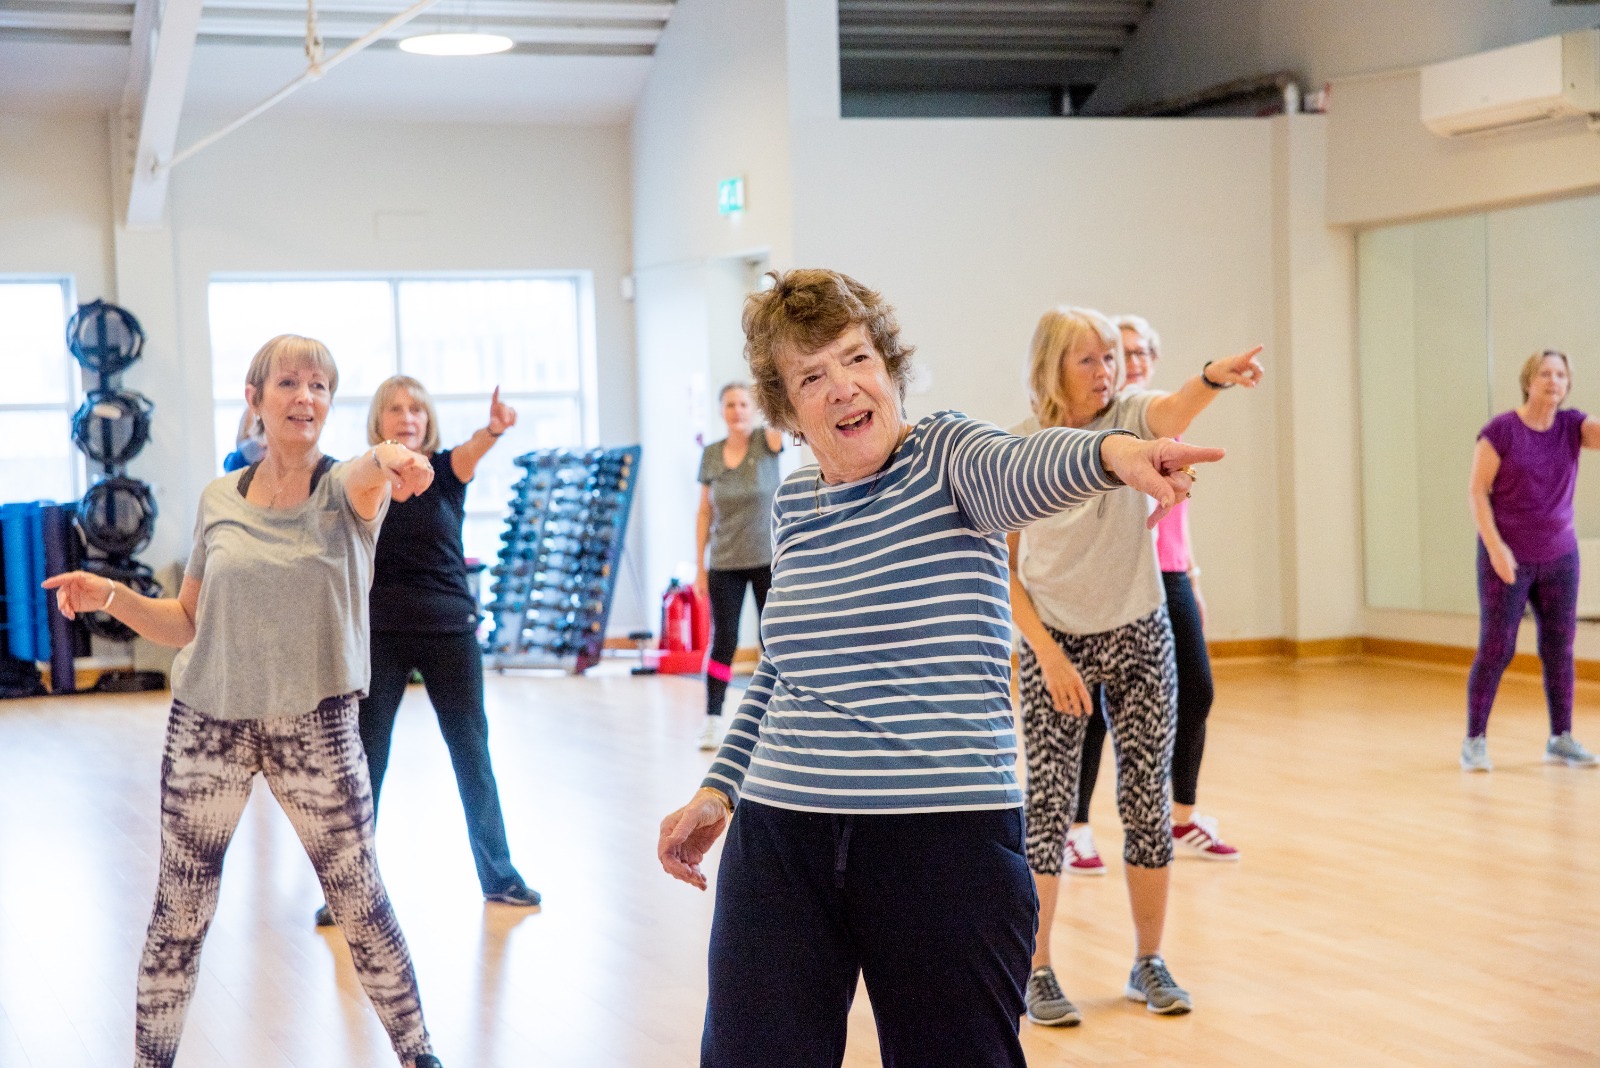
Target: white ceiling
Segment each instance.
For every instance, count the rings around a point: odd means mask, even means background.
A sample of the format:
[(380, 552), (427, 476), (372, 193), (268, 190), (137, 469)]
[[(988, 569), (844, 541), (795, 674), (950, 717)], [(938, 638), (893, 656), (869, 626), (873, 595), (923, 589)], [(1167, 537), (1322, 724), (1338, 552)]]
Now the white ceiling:
[[(626, 123), (641, 92), (654, 47), (672, 7), (661, 0), (471, 0), (441, 0), (437, 6), (288, 98), (275, 111), (292, 114), (372, 120), (504, 123)], [(128, 75), (134, 4), (99, 0), (0, 0), (0, 111), (107, 113), (118, 108)], [(220, 124), (265, 99), (306, 69), (304, 0), (207, 0), (181, 111), (186, 130)], [(452, 59), (409, 55), (393, 47), (394, 38), (463, 24), (470, 20), (480, 30), (505, 33), (518, 43), (512, 52), (494, 56)], [(405, 0), (321, 0), (317, 8), (328, 55), (408, 5)]]

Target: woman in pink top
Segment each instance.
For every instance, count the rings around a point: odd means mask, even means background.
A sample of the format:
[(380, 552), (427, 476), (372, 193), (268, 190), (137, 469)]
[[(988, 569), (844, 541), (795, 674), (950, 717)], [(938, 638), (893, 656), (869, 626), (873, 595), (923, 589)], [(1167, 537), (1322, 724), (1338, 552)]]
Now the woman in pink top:
[[(1156, 527), (1156, 548), (1174, 637), (1178, 676), (1178, 711), (1171, 779), (1174, 847), (1207, 860), (1238, 861), (1239, 851), (1219, 837), (1216, 820), (1195, 813), (1199, 772), (1205, 745), (1207, 720), (1213, 699), (1213, 685), (1204, 632), (1205, 605), (1199, 586), (1200, 568), (1194, 564), (1190, 549), (1187, 500), (1180, 502)], [(1077, 811), (1068, 837), (1064, 870), (1081, 875), (1103, 875), (1105, 867), (1095, 848), (1089, 821), (1090, 803), (1098, 773), (1106, 731), (1104, 716), (1090, 716), (1083, 749)], [(1114, 320), (1123, 337), (1127, 389), (1145, 389), (1159, 357), (1159, 336), (1144, 318), (1127, 314)]]

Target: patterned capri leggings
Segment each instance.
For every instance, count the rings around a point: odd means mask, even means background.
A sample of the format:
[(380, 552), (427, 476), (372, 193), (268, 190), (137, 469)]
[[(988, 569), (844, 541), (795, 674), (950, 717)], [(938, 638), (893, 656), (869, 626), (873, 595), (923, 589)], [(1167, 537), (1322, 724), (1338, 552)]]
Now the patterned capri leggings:
[[(1124, 860), (1131, 865), (1155, 870), (1172, 862), (1171, 806), (1168, 783), (1174, 743), (1177, 687), (1173, 635), (1165, 605), (1148, 616), (1109, 631), (1087, 635), (1071, 635), (1046, 627), (1092, 691), (1103, 685), (1118, 773), (1117, 800), (1125, 835)], [(1020, 682), (1027, 765), (1027, 857), (1030, 868), (1038, 875), (1060, 875), (1065, 839), (1077, 801), (1081, 757), (1087, 718), (1068, 715), (1054, 708), (1032, 647), (1024, 640), (1019, 650)]]
[(355, 697), (327, 698), (312, 713), (259, 720), (217, 720), (175, 701), (170, 714), (163, 759), (160, 875), (154, 909), (141, 962), (137, 997), (136, 1068), (171, 1068), (197, 977), (201, 947), (215, 910), (224, 855), (250, 795), (254, 774), (262, 773), (310, 857), (333, 914), (348, 941), (357, 974), (402, 1062), (431, 1051), (410, 956), (379, 874), (374, 848), (374, 817), (367, 768), (358, 731)]

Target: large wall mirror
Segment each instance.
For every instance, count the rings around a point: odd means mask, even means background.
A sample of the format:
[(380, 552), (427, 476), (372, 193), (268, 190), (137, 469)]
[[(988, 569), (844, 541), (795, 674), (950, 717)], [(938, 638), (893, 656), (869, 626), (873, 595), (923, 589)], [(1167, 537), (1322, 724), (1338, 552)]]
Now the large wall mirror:
[[(1574, 385), (1567, 405), (1600, 417), (1600, 195), (1371, 230), (1359, 235), (1358, 260), (1366, 602), (1370, 607), (1477, 613), (1474, 561), (1476, 534), (1466, 497), (1475, 435), (1492, 415), (1521, 403), (1517, 372), (1529, 354), (1545, 348), (1561, 349), (1572, 358)], [(1577, 531), (1586, 568), (1579, 611), (1591, 616), (1600, 600), (1600, 459), (1590, 457), (1580, 467), (1576, 507)]]

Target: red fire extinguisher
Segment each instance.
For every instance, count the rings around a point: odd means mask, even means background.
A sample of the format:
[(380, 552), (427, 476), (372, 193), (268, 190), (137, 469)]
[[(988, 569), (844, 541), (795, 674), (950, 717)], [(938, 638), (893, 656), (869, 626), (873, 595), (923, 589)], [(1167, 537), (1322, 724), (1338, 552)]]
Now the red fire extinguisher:
[(695, 596), (693, 589), (684, 586), (674, 577), (663, 596), (662, 608), (660, 648), (664, 651), (689, 651), (693, 649)]
[(657, 671), (666, 674), (694, 674), (702, 671), (709, 644), (709, 606), (693, 587), (683, 585), (674, 577), (663, 595), (659, 649), (656, 659)]

